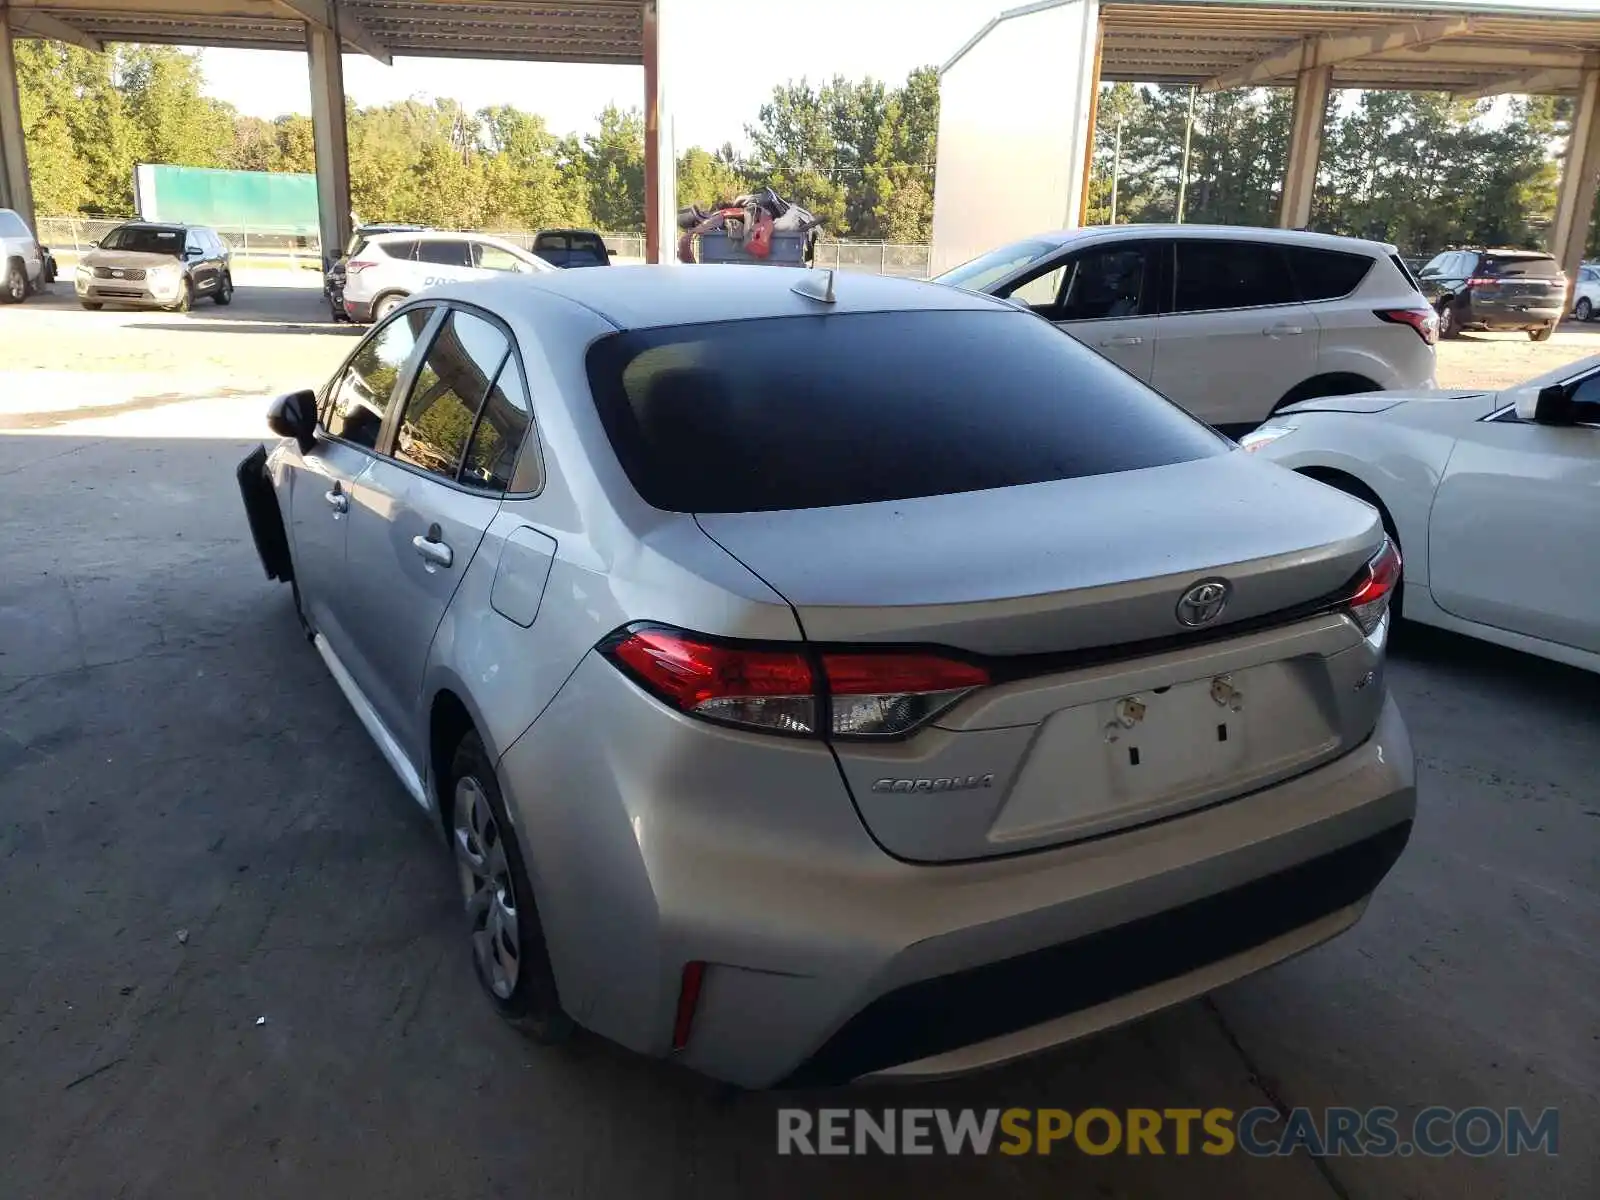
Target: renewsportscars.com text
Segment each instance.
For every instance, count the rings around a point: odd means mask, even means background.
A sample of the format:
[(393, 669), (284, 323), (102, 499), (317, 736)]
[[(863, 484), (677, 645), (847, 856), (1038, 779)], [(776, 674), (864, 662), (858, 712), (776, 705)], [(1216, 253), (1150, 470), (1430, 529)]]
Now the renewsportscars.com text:
[(1075, 1154), (1288, 1156), (1299, 1152), (1317, 1156), (1412, 1156), (1557, 1154), (1559, 1150), (1559, 1111), (1432, 1106), (1405, 1118), (1393, 1107), (1278, 1110), (1262, 1106), (1237, 1112), (1227, 1108), (1112, 1109), (1097, 1107), (1074, 1111), (1054, 1108), (966, 1109), (778, 1109), (777, 1146), (779, 1155), (1026, 1155)]

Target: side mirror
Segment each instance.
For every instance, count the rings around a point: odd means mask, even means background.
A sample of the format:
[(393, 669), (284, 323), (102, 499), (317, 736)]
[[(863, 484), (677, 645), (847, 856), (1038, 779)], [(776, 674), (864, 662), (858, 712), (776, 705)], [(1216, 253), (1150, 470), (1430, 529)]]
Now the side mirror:
[(1529, 388), (1518, 395), (1515, 405), (1516, 414), (1520, 420), (1549, 425), (1564, 425), (1572, 423), (1572, 400), (1565, 386), (1557, 384), (1535, 391)]
[(313, 391), (304, 390), (280, 396), (271, 403), (268, 413), (268, 426), (275, 433), (283, 437), (295, 439), (302, 453), (308, 452), (316, 445), (315, 433), (317, 422), (316, 397)]

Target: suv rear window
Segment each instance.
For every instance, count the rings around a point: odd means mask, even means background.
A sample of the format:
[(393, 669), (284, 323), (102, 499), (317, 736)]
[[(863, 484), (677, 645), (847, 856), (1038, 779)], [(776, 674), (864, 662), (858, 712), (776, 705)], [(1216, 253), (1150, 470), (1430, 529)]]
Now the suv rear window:
[(1477, 271), (1488, 277), (1503, 278), (1554, 278), (1560, 276), (1561, 270), (1558, 264), (1552, 257), (1545, 255), (1512, 256), (1508, 255), (1484, 255)]
[(815, 508), (958, 493), (1148, 468), (1229, 452), (1227, 442), (1132, 377), (1042, 320), (1024, 313), (967, 310), (867, 313), (760, 319), (622, 332), (597, 341), (586, 356), (590, 385), (603, 426), (628, 477), (645, 502), (667, 511), (719, 513)]
[(1331, 300), (1345, 297), (1356, 289), (1371, 269), (1374, 260), (1366, 255), (1304, 246), (1284, 245), (1283, 250), (1287, 257), (1302, 300), (1310, 302)]

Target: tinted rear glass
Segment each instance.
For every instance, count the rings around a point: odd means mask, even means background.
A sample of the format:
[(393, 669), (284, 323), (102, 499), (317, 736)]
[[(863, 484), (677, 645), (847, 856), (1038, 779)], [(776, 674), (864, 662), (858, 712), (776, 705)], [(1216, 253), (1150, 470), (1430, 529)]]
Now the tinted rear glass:
[(769, 511), (900, 500), (1119, 472), (1186, 461), (1229, 451), (1225, 441), (1133, 378), (1038, 317), (1019, 312), (935, 311), (778, 318), (623, 332), (598, 341), (586, 359), (596, 407), (621, 464), (641, 497), (655, 508), (684, 512)]
[(1485, 257), (1479, 269), (1486, 276), (1504, 278), (1555, 278), (1561, 275), (1560, 267), (1554, 259), (1547, 256), (1532, 256), (1520, 257), (1497, 255)]
[(1309, 247), (1285, 245), (1282, 249), (1288, 260), (1302, 299), (1306, 301), (1323, 301), (1341, 298), (1353, 292), (1370, 271), (1373, 260), (1365, 255)]
[(1297, 299), (1294, 283), (1287, 272), (1280, 245), (1242, 241), (1182, 239), (1177, 242), (1174, 313), (1182, 313), (1260, 307), (1292, 303)]

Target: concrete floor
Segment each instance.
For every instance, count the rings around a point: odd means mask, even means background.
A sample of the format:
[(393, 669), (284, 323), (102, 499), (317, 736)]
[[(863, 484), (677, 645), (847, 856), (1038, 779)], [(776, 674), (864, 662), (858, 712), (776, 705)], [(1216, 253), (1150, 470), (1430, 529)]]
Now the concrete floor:
[[(1594, 1197), (1600, 1189), (1600, 861), (1600, 678), (1416, 630), (1402, 640), (1391, 675), (1420, 754), (1420, 821), (1410, 848), (1357, 929), (1332, 944), (1215, 996), (1019, 1066), (944, 1084), (852, 1095), (730, 1095), (671, 1066), (639, 1059), (587, 1037), (560, 1051), (535, 1049), (499, 1023), (475, 992), (447, 861), (296, 628), (287, 591), (261, 577), (238, 504), (231, 469), (256, 437), (260, 400), (161, 398), (32, 421), (10, 391), (0, 439), (0, 1007), (0, 1198), (365, 1197), (877, 1196), (1320, 1197)], [(1393, 1159), (1106, 1158), (798, 1160), (774, 1154), (778, 1104), (1244, 1108), (1262, 1104), (1560, 1108), (1560, 1157)]]

